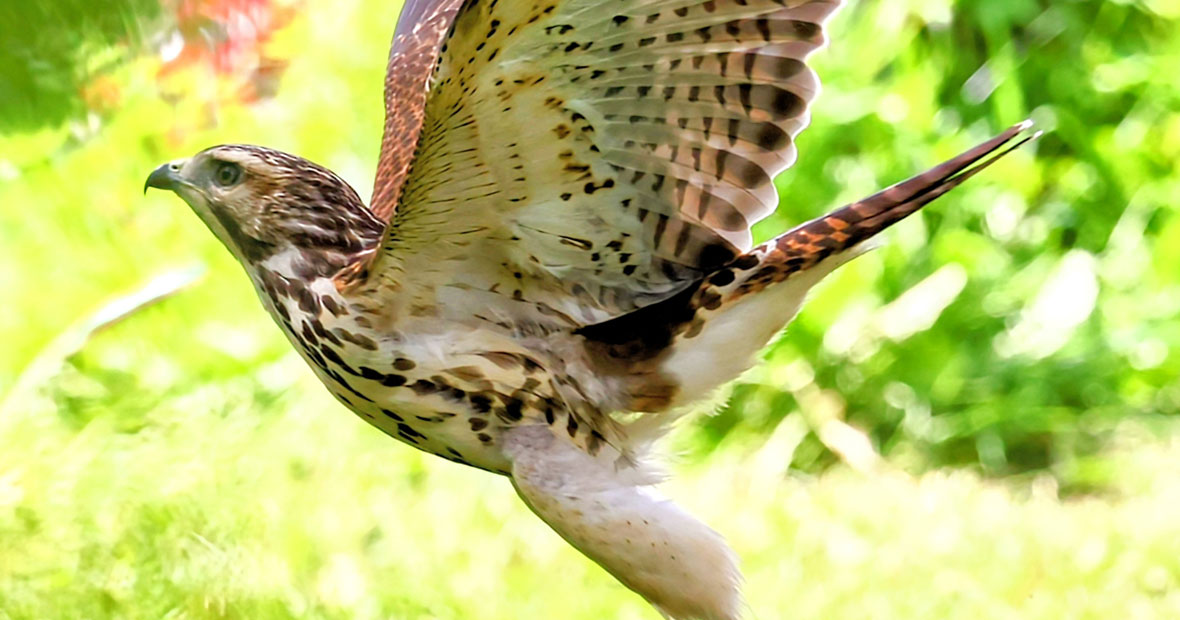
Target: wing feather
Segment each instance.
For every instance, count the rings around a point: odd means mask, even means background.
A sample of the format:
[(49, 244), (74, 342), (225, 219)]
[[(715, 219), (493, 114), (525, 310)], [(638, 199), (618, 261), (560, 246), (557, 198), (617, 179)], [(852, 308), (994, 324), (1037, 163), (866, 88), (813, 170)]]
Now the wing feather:
[(389, 57), (384, 85), (385, 97), (385, 119), (381, 150), (371, 204), (372, 211), (383, 220), (388, 220), (395, 208), (413, 157), (424, 115), (428, 80), (436, 65), (440, 48), (461, 5), (464, 0), (408, 0), (404, 5), (398, 21)]
[[(368, 273), (406, 290), (419, 308), (437, 303), (446, 287), (501, 294), (495, 314), (527, 315), (541, 324), (557, 316), (578, 325), (605, 320), (672, 296), (704, 273), (751, 248), (750, 227), (778, 205), (772, 178), (795, 161), (794, 137), (809, 123), (808, 107), (819, 91), (818, 80), (804, 59), (824, 43), (823, 23), (839, 5), (839, 0), (572, 0), (467, 0), (454, 18), (425, 99), (416, 152), (383, 245)], [(452, 313), (471, 313), (459, 295), (448, 293)], [(377, 194), (398, 196), (389, 179), (379, 178)], [(470, 296), (486, 309), (488, 294)], [(537, 317), (536, 307), (548, 308), (547, 319)]]

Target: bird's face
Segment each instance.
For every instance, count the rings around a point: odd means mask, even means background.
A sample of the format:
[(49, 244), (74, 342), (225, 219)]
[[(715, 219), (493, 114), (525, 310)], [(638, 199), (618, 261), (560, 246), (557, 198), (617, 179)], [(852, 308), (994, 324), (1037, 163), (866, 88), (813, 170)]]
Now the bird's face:
[(238, 259), (248, 266), (290, 249), (337, 259), (363, 251), (377, 241), (383, 226), (367, 209), (355, 191), (334, 173), (307, 160), (266, 148), (244, 145), (224, 145), (207, 149), (190, 158), (164, 164), (151, 173), (144, 186), (171, 190), (183, 199)]

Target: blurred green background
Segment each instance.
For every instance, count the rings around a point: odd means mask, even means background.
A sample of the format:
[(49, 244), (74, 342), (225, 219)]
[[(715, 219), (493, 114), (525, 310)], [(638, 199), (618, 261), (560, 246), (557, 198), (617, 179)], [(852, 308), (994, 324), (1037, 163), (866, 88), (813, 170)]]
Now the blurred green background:
[[(727, 536), (744, 559), (750, 615), (757, 618), (1180, 618), (1180, 367), (1180, 80), (1180, 0), (855, 1), (831, 24), (832, 45), (813, 60), (826, 84), (795, 168), (781, 177), (782, 207), (756, 230), (762, 238), (919, 171), (1028, 116), (1048, 134), (889, 234), (883, 246), (831, 276), (761, 365), (728, 389), (713, 415), (682, 425), (670, 442), (679, 457), (669, 492)], [(297, 153), (335, 169), (367, 196), (379, 142), (381, 74), (399, 2), (384, 0), (102, 0), (0, 5), (0, 619), (139, 618), (655, 619), (658, 615), (533, 519), (504, 481), (416, 452), (381, 435), (331, 401), (265, 316), (236, 264), (178, 199), (141, 195), (143, 179), (159, 163), (219, 142), (254, 142)]]

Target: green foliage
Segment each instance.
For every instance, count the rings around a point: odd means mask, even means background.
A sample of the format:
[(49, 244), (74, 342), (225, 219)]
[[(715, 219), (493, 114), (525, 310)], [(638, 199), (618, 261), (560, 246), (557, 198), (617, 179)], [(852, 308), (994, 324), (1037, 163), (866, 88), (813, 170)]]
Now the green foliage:
[[(769, 357), (775, 364), (803, 358), (811, 363), (816, 385), (836, 392), (849, 422), (868, 431), (877, 447), (920, 466), (979, 463), (995, 474), (1057, 465), (1063, 477), (1125, 417), (1152, 417), (1180, 413), (1180, 269), (1174, 249), (1180, 241), (1175, 162), (1180, 153), (1180, 89), (1171, 77), (1180, 60), (1178, 3), (1043, 2), (999, 0), (990, 2), (863, 2), (837, 19), (833, 44), (816, 58), (827, 87), (811, 127), (800, 141), (801, 162), (779, 180), (784, 200), (775, 218), (758, 228), (766, 238), (840, 200), (852, 200), (908, 176), (1027, 116), (1048, 132), (1039, 143), (898, 227), (884, 247), (844, 269), (813, 300)], [(761, 433), (804, 405), (778, 384), (741, 385), (711, 429), (746, 428), (749, 409), (769, 412), (750, 429)], [(809, 470), (831, 463), (830, 451), (812, 450), (795, 464)], [(938, 303), (946, 307), (932, 324), (925, 312)], [(917, 286), (934, 273), (931, 290)], [(962, 292), (942, 298), (949, 285)]]
[(55, 0), (51, 2), (6, 2), (0, 5), (0, 88), (0, 133), (54, 127), (83, 115), (85, 107), (81, 91), (88, 80), (142, 44), (141, 23), (160, 14), (159, 0)]
[[(1180, 409), (1180, 186), (1180, 82), (1180, 3), (1170, 0), (1051, 2), (1047, 0), (864, 0), (841, 12), (815, 65), (827, 84), (794, 168), (779, 180), (784, 204), (758, 231), (762, 239), (930, 166), (1029, 115), (1048, 131), (1046, 137), (899, 226), (878, 249), (842, 269), (820, 288), (764, 364), (736, 383), (719, 413), (681, 428), (674, 446), (689, 456), (674, 494), (728, 535), (746, 560), (751, 607), (762, 618), (1044, 618), (1177, 617), (1180, 613), (1175, 465), (1180, 449), (1154, 437)], [(77, 103), (38, 103), (36, 123), (10, 124), (5, 111), (73, 91), (67, 77), (42, 89), (14, 59), (40, 53), (14, 12), (53, 13), (63, 2), (0, 9), (0, 194), (0, 618), (655, 618), (650, 610), (536, 522), (503, 482), (415, 452), (368, 428), (329, 399), (263, 314), (238, 266), (177, 199), (140, 195), (143, 179), (159, 163), (217, 142), (254, 142), (298, 153), (336, 169), (367, 196), (379, 141), (381, 72), (397, 6), (381, 0), (308, 1), (305, 15), (279, 37), (292, 62), (274, 101), (206, 110), (200, 131), (187, 107), (162, 101), (145, 62), (124, 63), (114, 73), (124, 102), (94, 136), (65, 151), (63, 120), (78, 113)], [(96, 309), (159, 275), (195, 263), (207, 266), (201, 283), (86, 338), (80, 352), (62, 345)], [(892, 464), (918, 472), (947, 464), (1021, 477), (1001, 483), (972, 473), (862, 476), (834, 463), (857, 460), (863, 437)], [(95, 47), (45, 57), (66, 77), (111, 54)], [(86, 18), (63, 17), (44, 42), (90, 37)], [(1094, 497), (1059, 503), (1057, 488), (1094, 492)]]

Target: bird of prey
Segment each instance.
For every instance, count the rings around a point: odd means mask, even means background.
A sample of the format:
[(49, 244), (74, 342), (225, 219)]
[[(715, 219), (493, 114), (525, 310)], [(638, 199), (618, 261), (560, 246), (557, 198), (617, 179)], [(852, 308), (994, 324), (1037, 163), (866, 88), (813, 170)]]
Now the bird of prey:
[(863, 249), (868, 239), (946, 193), (1018, 145), (1030, 126), (1025, 122), (929, 171), (753, 247), (750, 226), (774, 211), (778, 198), (772, 179), (796, 160), (795, 138), (806, 125), (820, 85), (805, 59), (825, 42), (823, 25), (841, 0), (409, 0), (398, 21), (385, 79), (385, 124), (373, 196), (368, 206), (340, 176), (302, 158), (254, 145), (219, 145), (152, 171), (146, 185), (178, 193), (243, 265), (264, 306), (313, 371), (340, 402), (380, 430), (421, 450), (510, 478), (526, 505), (560, 535), (671, 619), (736, 620), (742, 609), (736, 558), (721, 536), (653, 490), (660, 476), (650, 448), (679, 413), (752, 365), (758, 352), (793, 318), (809, 288)]

